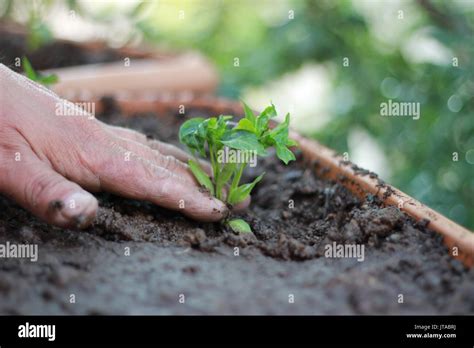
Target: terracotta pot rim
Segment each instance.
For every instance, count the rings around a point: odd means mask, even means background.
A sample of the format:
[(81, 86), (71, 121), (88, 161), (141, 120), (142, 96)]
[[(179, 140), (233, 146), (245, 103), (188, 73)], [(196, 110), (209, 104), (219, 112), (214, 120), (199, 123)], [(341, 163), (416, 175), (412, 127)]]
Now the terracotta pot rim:
[[(123, 46), (119, 47), (112, 47), (105, 41), (100, 39), (84, 40), (75, 40), (63, 38), (58, 38), (54, 37), (53, 42), (59, 42), (57, 43), (69, 44), (83, 48), (87, 50), (92, 50), (109, 49), (114, 50), (120, 54), (118, 55), (139, 59), (143, 58), (145, 59), (149, 58), (158, 59), (171, 59), (183, 53), (179, 51), (171, 51), (169, 50), (163, 51), (145, 44), (136, 45), (127, 43)], [(27, 36), (28, 32), (27, 28), (23, 25), (12, 21), (0, 21), (0, 32), (10, 33), (10, 34)]]
[[(147, 93), (152, 95), (157, 94), (185, 92), (192, 95), (213, 93), (218, 86), (218, 75), (214, 67), (208, 59), (198, 52), (190, 50), (184, 51), (164, 51), (144, 45), (137, 46), (127, 45), (115, 48), (109, 47), (105, 41), (98, 40), (84, 41), (75, 41), (66, 39), (56, 38), (54, 42), (73, 45), (88, 51), (95, 51), (105, 49), (113, 50), (124, 59), (115, 61), (80, 65), (44, 70), (46, 74), (53, 73), (59, 76), (59, 82), (52, 87), (54, 91), (67, 99), (89, 99), (106, 94), (111, 95), (124, 95), (129, 98)], [(26, 35), (25, 27), (13, 22), (0, 22), (0, 31), (18, 35)], [(124, 58), (130, 58), (126, 63)]]
[[(290, 135), (299, 142), (304, 158), (315, 166), (316, 173), (321, 177), (339, 182), (356, 195), (363, 198), (370, 194), (378, 197), (385, 205), (397, 207), (411, 217), (417, 222), (442, 235), (444, 242), (449, 248), (451, 256), (460, 260), (468, 267), (474, 266), (474, 233), (456, 223), (389, 184), (382, 181), (375, 174), (363, 170), (352, 163), (345, 160), (333, 150), (328, 148), (316, 141), (307, 138), (292, 130)], [(147, 98), (117, 99), (117, 103), (123, 112), (129, 116), (145, 112), (155, 112), (159, 115), (167, 110), (178, 110), (179, 105), (185, 105), (189, 107), (204, 109), (217, 115), (223, 111), (241, 115), (243, 111), (240, 102), (212, 96), (188, 98), (183, 99), (176, 95), (162, 99), (159, 95), (153, 99)], [(96, 110), (101, 111), (101, 104), (99, 100)]]
[(126, 67), (122, 61), (106, 63), (93, 64), (54, 69), (50, 69), (45, 73), (55, 73), (60, 81), (51, 88), (59, 95), (68, 99), (90, 99), (104, 95), (111, 95), (131, 99), (135, 98), (142, 99), (147, 93), (149, 96), (182, 93), (201, 94), (213, 94), (218, 84), (218, 76), (216, 70), (206, 58), (197, 52), (188, 51), (169, 59), (157, 59), (153, 57), (145, 59), (131, 60)]

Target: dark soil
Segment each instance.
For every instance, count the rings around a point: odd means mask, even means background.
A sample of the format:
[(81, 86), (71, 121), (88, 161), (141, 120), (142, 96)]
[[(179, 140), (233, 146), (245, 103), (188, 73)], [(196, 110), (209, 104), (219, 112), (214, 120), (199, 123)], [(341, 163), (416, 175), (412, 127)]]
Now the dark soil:
[(0, 32), (0, 62), (17, 72), (21, 72), (23, 69), (16, 64), (18, 58), (25, 56), (29, 59), (35, 69), (40, 70), (73, 66), (77, 65), (101, 63), (117, 61), (123, 59), (117, 50), (110, 48), (97, 46), (87, 50), (82, 46), (75, 43), (57, 40), (49, 42), (35, 50), (28, 49), (27, 40), (26, 36), (20, 33)]
[[(43, 314), (383, 314), (474, 314), (474, 270), (466, 270), (459, 261), (450, 258), (440, 236), (418, 224), (394, 207), (384, 207), (373, 196), (362, 202), (339, 184), (315, 177), (312, 163), (306, 163), (298, 153), (298, 160), (285, 167), (272, 156), (260, 161), (256, 169), (246, 173), (246, 180), (250, 180), (263, 171), (267, 173), (254, 192), (251, 207), (242, 217), (248, 221), (254, 230), (254, 236), (239, 236), (224, 230), (220, 224), (196, 223), (181, 215), (144, 202), (133, 201), (106, 194), (99, 194), (100, 210), (94, 226), (84, 231), (64, 230), (48, 226), (6, 199), (0, 197), (0, 243), (39, 243), (39, 259), (36, 263), (12, 259), (0, 260), (0, 313)], [(143, 114), (125, 120), (112, 106), (101, 116), (107, 122), (136, 129), (156, 138), (177, 144), (177, 130), (184, 117), (171, 112), (161, 119), (152, 114)], [(365, 248), (364, 262), (358, 262), (356, 258), (325, 258), (324, 247), (334, 242), (341, 244), (362, 244)], [(206, 115), (206, 110), (188, 110), (187, 116)], [(70, 304), (70, 294), (75, 294), (76, 303)], [(185, 303), (180, 303), (180, 294), (185, 295)], [(124, 255), (128, 247), (131, 256)]]

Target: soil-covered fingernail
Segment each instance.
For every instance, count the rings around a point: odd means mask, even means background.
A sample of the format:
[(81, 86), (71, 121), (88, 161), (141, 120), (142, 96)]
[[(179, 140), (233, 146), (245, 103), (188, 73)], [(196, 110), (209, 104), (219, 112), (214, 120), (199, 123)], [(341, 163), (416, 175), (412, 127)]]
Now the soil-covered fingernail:
[(93, 219), (96, 213), (97, 209), (97, 201), (93, 195), (87, 192), (83, 191), (84, 192), (78, 192), (71, 194), (68, 198), (63, 201), (63, 207), (60, 211), (62, 215), (66, 220), (71, 221), (72, 225), (78, 228), (83, 228), (87, 226)]
[(225, 203), (217, 199), (211, 198), (211, 205), (213, 214), (217, 214), (223, 217), (224, 217), (228, 216), (229, 212), (229, 210)]
[(86, 226), (88, 221), (87, 217), (85, 215), (81, 214), (79, 215), (74, 217), (74, 227), (78, 228), (82, 228)]
[(64, 207), (64, 203), (60, 200), (54, 200), (49, 203), (49, 206), (51, 210), (55, 210), (59, 211), (60, 210)]

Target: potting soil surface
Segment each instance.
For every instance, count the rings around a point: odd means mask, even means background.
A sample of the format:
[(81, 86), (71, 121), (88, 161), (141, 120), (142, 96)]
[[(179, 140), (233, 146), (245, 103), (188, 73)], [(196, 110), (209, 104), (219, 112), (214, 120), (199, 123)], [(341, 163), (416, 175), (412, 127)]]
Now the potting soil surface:
[[(218, 223), (197, 223), (175, 212), (144, 202), (130, 200), (104, 193), (98, 194), (100, 208), (94, 225), (86, 230), (61, 229), (49, 226), (4, 197), (0, 197), (0, 243), (37, 244), (39, 249), (38, 262), (16, 259), (0, 259), (0, 314), (456, 314), (474, 313), (474, 270), (466, 270), (459, 261), (451, 258), (439, 235), (418, 224), (394, 207), (385, 207), (373, 196), (362, 202), (339, 184), (315, 177), (313, 163), (306, 163), (297, 152), (298, 160), (286, 166), (278, 162), (273, 155), (259, 161), (257, 167), (246, 171), (245, 181), (249, 181), (265, 170), (265, 177), (254, 190), (250, 208), (240, 215), (253, 227), (254, 235), (238, 236), (226, 230)], [(115, 107), (109, 107), (101, 117), (108, 123), (133, 128), (158, 139), (177, 144), (177, 131), (185, 116), (172, 112), (159, 119), (152, 113), (125, 119)], [(186, 117), (209, 116), (202, 110), (187, 110)], [(327, 253), (334, 248), (346, 254)]]

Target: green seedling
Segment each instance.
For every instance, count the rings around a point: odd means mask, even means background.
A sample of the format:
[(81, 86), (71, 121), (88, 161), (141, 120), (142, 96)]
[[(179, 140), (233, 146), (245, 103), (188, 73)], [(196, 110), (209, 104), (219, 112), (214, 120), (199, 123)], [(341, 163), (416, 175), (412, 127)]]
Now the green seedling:
[(43, 85), (46, 86), (52, 85), (58, 82), (58, 76), (53, 74), (49, 75), (42, 75), (35, 71), (27, 57), (24, 56), (22, 59), (22, 66), (26, 76), (30, 79)]
[[(277, 116), (273, 103), (257, 116), (244, 102), (245, 117), (236, 122), (232, 122), (233, 116), (222, 115), (205, 119), (200, 117), (190, 119), (183, 123), (179, 132), (179, 139), (190, 151), (195, 158), (188, 161), (189, 167), (197, 181), (210, 192), (210, 194), (223, 201), (232, 207), (246, 200), (255, 186), (263, 178), (264, 172), (250, 183), (240, 184), (243, 172), (248, 165), (256, 165), (256, 158), (266, 156), (269, 148), (275, 148), (277, 157), (286, 164), (295, 159), (294, 154), (287, 147), (296, 146), (296, 142), (288, 138), (289, 131), (290, 115), (287, 114), (284, 121), (272, 129), (269, 127), (270, 119)], [(251, 228), (245, 220), (228, 218), (223, 222), (234, 231), (240, 233), (251, 232)], [(212, 168), (212, 175), (208, 174), (198, 162), (197, 154), (209, 160)]]

